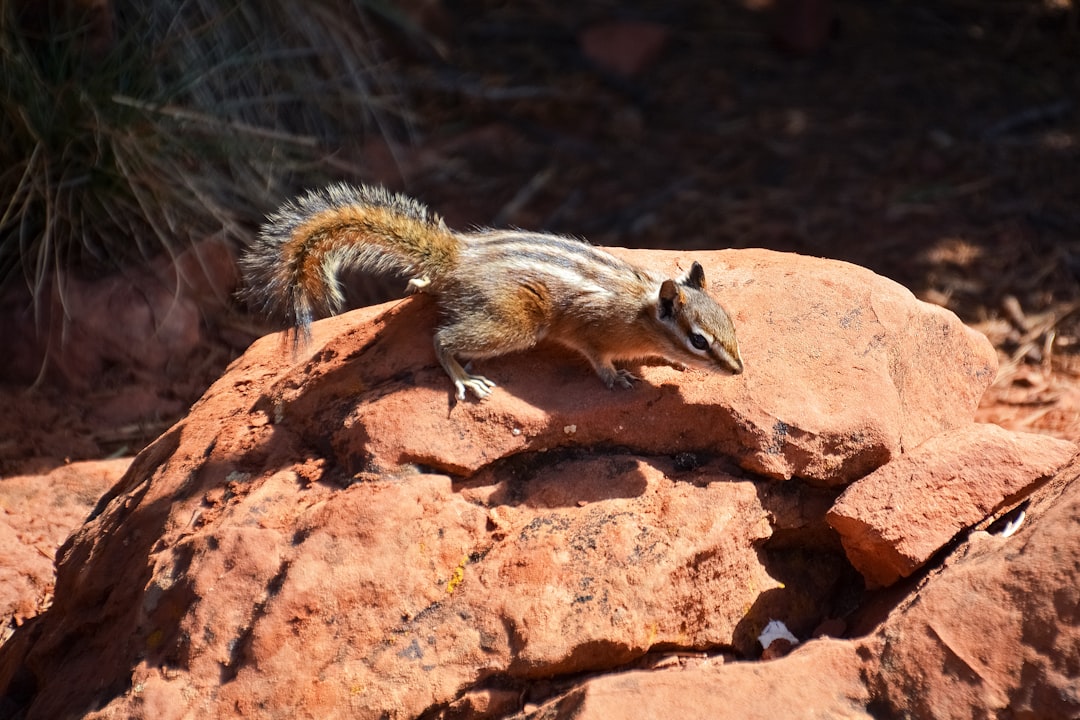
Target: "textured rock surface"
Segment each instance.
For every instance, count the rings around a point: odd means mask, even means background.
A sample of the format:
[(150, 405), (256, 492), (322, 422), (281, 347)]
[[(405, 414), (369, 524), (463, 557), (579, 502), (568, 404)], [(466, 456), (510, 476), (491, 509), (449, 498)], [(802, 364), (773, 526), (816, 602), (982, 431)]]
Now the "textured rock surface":
[(535, 710), (530, 717), (548, 720), (589, 720), (667, 718), (686, 720), (770, 720), (787, 717), (816, 717), (852, 720), (873, 718), (865, 709), (872, 697), (859, 676), (863, 665), (852, 650), (853, 642), (821, 640), (782, 661), (765, 663), (720, 663), (713, 660), (688, 664), (686, 668), (619, 673), (592, 680)]
[(959, 547), (869, 635), (853, 640), (813, 639), (779, 660), (759, 663), (724, 663), (716, 658), (681, 660), (660, 670), (623, 672), (572, 683), (522, 714), (529, 720), (634, 720), (661, 717), (720, 720), (792, 717), (961, 720), (990, 717), (1066, 720), (1080, 716), (1080, 542), (1080, 460), (1075, 460), (1050, 483), (1036, 492), (1027, 511), (1029, 519), (1012, 538), (978, 531)]
[[(289, 469), (258, 478), (232, 475), (246, 460), (229, 441), (208, 449), (213, 436), (190, 433), (163, 464), (175, 435), (138, 460), (153, 479), (118, 497), (64, 549), (57, 599), (28, 658), (30, 667), (53, 668), (40, 675), (32, 717), (62, 717), (64, 712), (104, 706), (102, 717), (158, 717), (181, 699), (199, 715), (249, 718), (267, 707), (300, 709), (318, 716), (414, 717), (489, 676), (519, 681), (611, 667), (641, 656), (657, 643), (704, 649), (722, 643), (752, 652), (755, 633), (772, 612), (783, 607), (791, 624), (806, 633), (819, 619), (829, 587), (808, 591), (817, 578), (843, 577), (839, 549), (816, 560), (824, 569), (787, 589), (769, 573), (785, 574), (784, 553), (773, 557), (759, 546), (773, 531), (766, 504), (784, 505), (758, 486), (713, 466), (678, 472), (671, 463), (631, 457), (540, 459), (496, 484), (479, 481), (456, 487), (447, 476), (429, 475), (360, 483), (343, 490), (314, 481), (319, 468)], [(814, 556), (801, 552), (800, 567)]]
[[(645, 366), (642, 383), (631, 392), (608, 392), (581, 361), (555, 347), (476, 364), (501, 385), (490, 401), (457, 403), (430, 347), (433, 306), (423, 297), (318, 323), (310, 346), (292, 356), (276, 337), (257, 342), (179, 423), (137, 457), (123, 480), (101, 500), (97, 513), (60, 549), (55, 604), (0, 647), (0, 683), (8, 708), (34, 718), (341, 717), (467, 717), (485, 707), (496, 717), (550, 702), (558, 685), (590, 672), (610, 672), (669, 648), (753, 659), (761, 652), (755, 638), (767, 621), (778, 618), (803, 639), (822, 621), (856, 607), (863, 585), (824, 519), (840, 488), (946, 429), (968, 426), (978, 397), (994, 370), (990, 346), (944, 311), (919, 303), (904, 289), (853, 266), (759, 251), (700, 254), (718, 294), (736, 319), (748, 371), (738, 378)], [(769, 664), (729, 666), (749, 691), (863, 716), (892, 691), (872, 678), (883, 635), (874, 641), (810, 643)], [(786, 687), (814, 666), (832, 668), (820, 686)], [(640, 261), (675, 271), (675, 254), (646, 253)], [(810, 484), (762, 478), (808, 477)]]
[[(450, 384), (434, 360), (429, 330), (435, 322), (434, 308), (425, 301), (406, 301), (388, 312), (378, 308), (320, 324), (308, 359), (282, 375), (268, 394), (267, 413), (285, 417), (301, 435), (324, 435), (328, 423), (339, 428), (326, 440), (347, 472), (391, 470), (403, 464), (417, 463), (457, 474), (470, 474), (496, 458), (523, 451), (562, 446), (618, 445), (648, 452), (709, 451), (735, 457), (743, 468), (775, 478), (803, 477), (820, 484), (844, 485), (941, 431), (969, 423), (979, 398), (994, 376), (997, 360), (987, 339), (962, 325), (952, 313), (916, 300), (904, 287), (849, 264), (759, 250), (701, 253), (713, 291), (734, 317), (747, 370), (737, 378), (652, 365), (640, 369), (644, 380), (632, 392), (605, 390), (581, 358), (557, 347), (477, 363), (476, 369), (501, 385), (486, 403), (466, 402), (450, 408)], [(623, 253), (645, 264), (678, 274), (677, 253)], [(270, 337), (252, 347), (251, 362), (276, 363), (281, 341)], [(400, 432), (401, 417), (409, 417), (411, 432)]]
[(947, 560), (943, 569), (890, 616), (877, 636), (882, 639), (881, 666), (873, 687), (883, 712), (892, 717), (943, 718), (997, 717), (1060, 720), (1080, 718), (1080, 463), (1075, 459), (1044, 489), (1035, 494), (1027, 511), (1028, 520), (1012, 538), (977, 531)]
[(40, 612), (51, 600), (55, 578), (53, 559), (57, 549), (73, 530), (82, 524), (101, 495), (119, 479), (129, 466), (131, 458), (114, 460), (74, 463), (62, 466), (44, 475), (0, 477), (0, 568), (0, 643), (8, 636), (12, 628)]
[(911, 574), (961, 531), (1024, 496), (1064, 465), (1078, 450), (1076, 444), (1041, 435), (1008, 432), (994, 425), (976, 425), (940, 434), (853, 484), (842, 494), (826, 518), (839, 533), (849, 559), (871, 585), (885, 586)]

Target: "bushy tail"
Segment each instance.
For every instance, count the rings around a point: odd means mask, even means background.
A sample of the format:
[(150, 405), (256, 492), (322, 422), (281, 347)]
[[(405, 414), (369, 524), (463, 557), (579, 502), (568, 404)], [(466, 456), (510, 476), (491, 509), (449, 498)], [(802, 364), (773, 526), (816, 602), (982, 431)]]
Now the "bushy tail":
[(460, 242), (441, 219), (422, 204), (406, 196), (392, 193), (381, 187), (355, 186), (342, 183), (308, 193), (285, 204), (267, 219), (257, 239), (243, 252), (240, 262), (246, 286), (240, 295), (255, 309), (306, 332), (313, 319), (340, 312), (344, 299), (338, 275), (347, 266), (373, 272), (396, 272), (433, 281), (457, 262)]

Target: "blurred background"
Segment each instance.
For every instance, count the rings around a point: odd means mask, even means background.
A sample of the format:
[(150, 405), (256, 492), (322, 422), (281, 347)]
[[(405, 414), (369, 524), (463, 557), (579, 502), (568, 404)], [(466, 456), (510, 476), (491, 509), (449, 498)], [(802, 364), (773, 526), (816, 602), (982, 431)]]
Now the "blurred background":
[[(269, 212), (295, 192), (332, 181), (375, 182), (417, 196), (455, 227), (512, 226), (581, 236), (598, 245), (687, 249), (761, 247), (848, 260), (892, 278), (986, 333), (1000, 353), (1001, 373), (980, 409), (980, 420), (1076, 439), (1080, 432), (1080, 8), (1073, 0), (849, 0), (703, 0), (565, 3), (440, 0), (189, 0), (4, 0), (0, 44), (0, 329), (5, 347), (0, 369), (0, 471), (39, 462), (133, 453), (177, 419), (266, 326), (236, 303), (235, 255)], [(392, 298), (400, 282), (357, 283), (354, 305)]]

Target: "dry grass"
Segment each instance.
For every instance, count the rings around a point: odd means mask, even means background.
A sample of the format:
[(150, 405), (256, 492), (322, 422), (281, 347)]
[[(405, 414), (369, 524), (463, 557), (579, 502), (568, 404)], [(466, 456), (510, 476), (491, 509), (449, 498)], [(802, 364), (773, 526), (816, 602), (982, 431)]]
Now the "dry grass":
[(68, 269), (94, 271), (181, 250), (193, 241), (218, 232), (242, 239), (295, 183), (344, 173), (368, 132), (399, 133), (406, 126), (393, 70), (381, 60), (363, 0), (317, 0), (305, 4), (276, 0), (255, 4), (231, 0), (194, 0), (180, 4), (157, 0), (69, 3), (73, 6), (96, 5), (91, 11), (62, 18), (20, 15), (15, 0), (5, 0), (0, 21), (0, 257), (0, 285), (22, 281), (37, 298)]

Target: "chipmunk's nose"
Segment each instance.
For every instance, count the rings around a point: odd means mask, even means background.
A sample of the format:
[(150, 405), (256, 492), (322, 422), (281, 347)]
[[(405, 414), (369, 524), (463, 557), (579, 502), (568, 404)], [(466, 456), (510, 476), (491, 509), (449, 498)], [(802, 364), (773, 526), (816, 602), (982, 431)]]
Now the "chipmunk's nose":
[(738, 348), (735, 349), (734, 355), (723, 348), (714, 348), (713, 355), (715, 363), (735, 376), (743, 373), (744, 367)]

